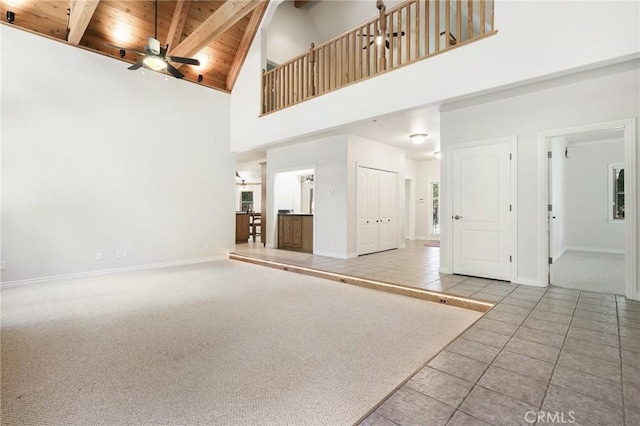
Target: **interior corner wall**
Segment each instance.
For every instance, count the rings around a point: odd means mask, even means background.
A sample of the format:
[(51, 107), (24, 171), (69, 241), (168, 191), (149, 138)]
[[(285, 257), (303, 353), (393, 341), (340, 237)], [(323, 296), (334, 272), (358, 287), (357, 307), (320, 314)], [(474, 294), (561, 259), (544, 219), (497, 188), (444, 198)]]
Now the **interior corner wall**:
[[(7, 282), (223, 256), (234, 245), (234, 180), (235, 156), (229, 152), (229, 95), (148, 71), (144, 74), (127, 70), (127, 63), (2, 25), (2, 78), (2, 254), (7, 266), (2, 279)], [(116, 251), (127, 251), (127, 258), (116, 258)], [(96, 253), (102, 253), (102, 261), (96, 261)]]
[(566, 213), (567, 217), (566, 236), (567, 249), (600, 252), (614, 252), (624, 253), (625, 235), (624, 221), (609, 221), (609, 210), (613, 203), (609, 198), (611, 194), (609, 190), (609, 165), (624, 162), (624, 144), (622, 140), (616, 142), (577, 144), (572, 146), (570, 156), (566, 159)]
[(355, 257), (357, 253), (357, 196), (356, 192), (357, 186), (357, 167), (361, 166), (388, 171), (397, 172), (397, 197), (395, 201), (397, 208), (397, 240), (400, 247), (404, 242), (404, 217), (403, 213), (405, 180), (405, 151), (392, 146), (349, 134), (348, 139), (348, 153), (347, 157), (348, 175), (346, 182), (348, 189), (347, 197), (348, 201), (348, 238), (347, 236), (349, 257)]
[(436, 182), (440, 182), (440, 159), (432, 159), (434, 160), (419, 161), (417, 169), (418, 179), (417, 177), (416, 198), (416, 238), (427, 240), (439, 239), (439, 236), (431, 234), (432, 201), (431, 188), (431, 183)]
[(269, 245), (277, 243), (277, 211), (274, 200), (274, 178), (276, 173), (305, 169), (313, 166), (315, 170), (314, 179), (315, 190), (314, 235), (314, 253), (331, 257), (346, 258), (347, 254), (347, 188), (345, 184), (347, 180), (347, 139), (346, 135), (335, 136), (273, 149), (267, 150), (267, 209), (268, 215), (266, 220)]
[[(514, 135), (518, 137), (517, 169), (517, 214), (518, 226), (517, 231), (518, 245), (515, 251), (518, 281), (546, 285), (546, 279), (540, 276), (541, 266), (540, 252), (546, 230), (540, 228), (542, 206), (547, 201), (539, 199), (540, 166), (538, 132), (637, 117), (640, 116), (640, 105), (638, 99), (640, 76), (638, 61), (634, 61), (632, 68), (611, 67), (599, 70), (597, 74), (586, 73), (583, 79), (565, 85), (528, 92), (505, 91), (500, 97), (479, 97), (474, 100), (443, 106), (441, 114), (441, 141), (444, 152), (451, 145)], [(441, 193), (442, 219), (441, 269), (446, 270), (452, 268), (448, 256), (451, 221), (448, 207), (451, 185), (447, 178), (448, 164), (443, 160)]]

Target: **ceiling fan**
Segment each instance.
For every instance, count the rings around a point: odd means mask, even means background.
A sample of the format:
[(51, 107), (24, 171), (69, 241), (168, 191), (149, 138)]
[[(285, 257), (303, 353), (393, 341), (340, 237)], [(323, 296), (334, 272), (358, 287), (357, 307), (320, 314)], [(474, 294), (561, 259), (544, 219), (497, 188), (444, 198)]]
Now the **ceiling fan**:
[[(367, 45), (363, 47), (363, 50), (366, 49), (375, 43), (380, 46), (384, 40), (386, 49), (390, 49), (390, 45), (389, 38), (392, 37), (401, 37), (405, 35), (404, 31), (388, 33), (384, 36), (381, 30), (379, 29), (371, 42)], [(367, 37), (367, 34), (360, 34), (361, 37)]]
[(189, 58), (167, 55), (167, 52), (169, 48), (168, 44), (162, 47), (158, 39), (158, 0), (155, 0), (155, 30), (154, 37), (147, 37), (147, 46), (144, 47), (145, 50), (125, 48), (109, 44), (107, 46), (120, 50), (121, 57), (124, 57), (124, 52), (129, 51), (134, 52), (142, 57), (127, 69), (132, 70), (136, 70), (142, 67), (146, 67), (154, 71), (167, 71), (180, 80), (185, 76), (169, 62), (173, 62), (190, 65), (200, 65), (200, 60), (193, 58)]
[[(381, 46), (384, 39), (386, 49), (390, 49), (389, 37), (400, 37), (405, 35), (404, 31), (389, 33), (387, 31), (387, 22), (385, 12), (386, 14), (386, 7), (382, 0), (376, 0), (376, 7), (379, 11), (380, 28), (377, 30), (375, 35), (371, 35), (374, 39), (369, 44), (363, 47), (363, 50), (366, 49), (375, 43), (379, 46)], [(362, 37), (369, 37), (369, 34), (358, 34)]]

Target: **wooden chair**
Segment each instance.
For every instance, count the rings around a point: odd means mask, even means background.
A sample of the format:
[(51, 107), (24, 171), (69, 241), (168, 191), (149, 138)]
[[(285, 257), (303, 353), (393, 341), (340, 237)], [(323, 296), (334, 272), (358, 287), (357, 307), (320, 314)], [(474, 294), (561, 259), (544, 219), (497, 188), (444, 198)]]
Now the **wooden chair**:
[(261, 213), (255, 213), (255, 212), (251, 214), (251, 235), (254, 243), (256, 241), (256, 237), (257, 235), (261, 235)]

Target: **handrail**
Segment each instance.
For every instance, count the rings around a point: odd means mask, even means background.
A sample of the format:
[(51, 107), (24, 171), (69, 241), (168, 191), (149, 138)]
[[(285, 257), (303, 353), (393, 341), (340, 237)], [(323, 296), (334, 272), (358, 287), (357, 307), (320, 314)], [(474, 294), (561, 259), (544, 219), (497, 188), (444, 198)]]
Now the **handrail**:
[(382, 2), (378, 2), (379, 16), (374, 18), (319, 45), (312, 44), (308, 52), (300, 55), (268, 71), (263, 70), (262, 113), (267, 114), (385, 72), (432, 56), (479, 39), (494, 33), (494, 0), (466, 0), (466, 8), (461, 0), (408, 0), (388, 10)]

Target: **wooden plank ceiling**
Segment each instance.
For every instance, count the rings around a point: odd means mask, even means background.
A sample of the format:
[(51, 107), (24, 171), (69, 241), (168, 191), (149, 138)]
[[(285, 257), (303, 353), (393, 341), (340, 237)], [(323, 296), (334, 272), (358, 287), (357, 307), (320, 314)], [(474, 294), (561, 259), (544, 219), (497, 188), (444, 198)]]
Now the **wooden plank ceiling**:
[[(222, 1), (200, 0), (158, 0), (158, 38), (162, 45), (169, 44), (169, 55), (194, 57), (200, 60), (201, 66), (181, 65), (180, 69), (186, 80), (197, 82), (200, 74), (203, 80), (199, 84), (227, 91), (231, 90), (266, 8), (268, 0), (232, 0)], [(121, 59), (119, 50), (106, 45), (108, 44), (141, 50), (147, 45), (147, 37), (154, 37), (155, 0), (0, 0), (2, 4), (2, 19), (6, 19), (6, 11), (15, 12), (13, 25), (90, 49), (130, 63), (136, 62), (139, 57), (136, 53), (127, 51), (125, 57)], [(128, 65), (123, 63), (123, 71), (134, 72), (126, 70)]]

